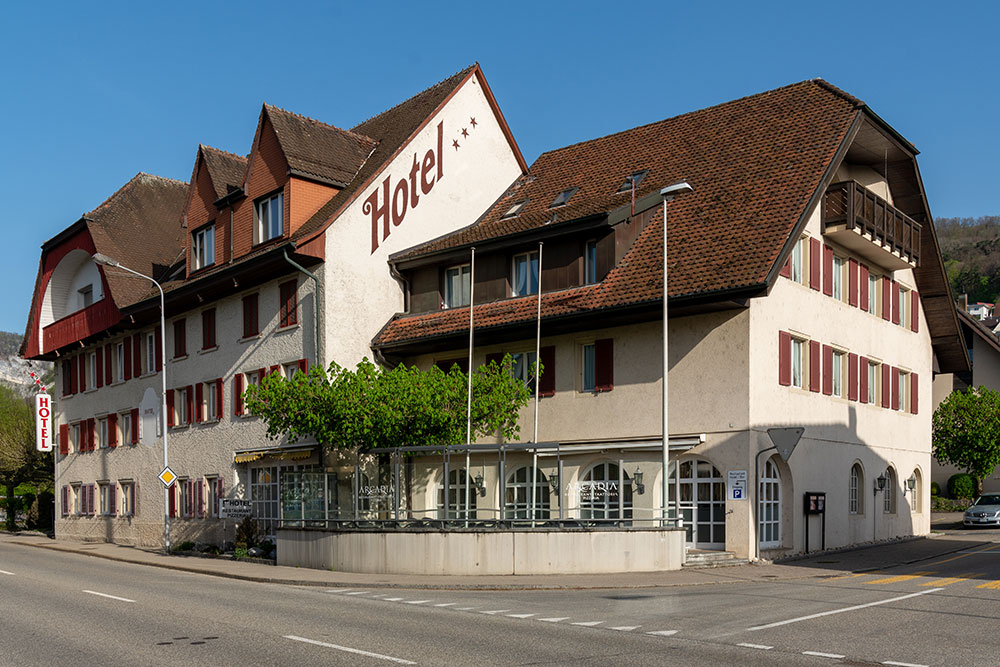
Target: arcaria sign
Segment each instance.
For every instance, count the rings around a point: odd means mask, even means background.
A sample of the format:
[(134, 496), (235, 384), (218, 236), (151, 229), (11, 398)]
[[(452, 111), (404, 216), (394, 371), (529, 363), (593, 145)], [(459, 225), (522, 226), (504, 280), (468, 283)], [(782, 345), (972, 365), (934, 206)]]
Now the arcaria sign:
[(49, 452), (53, 451), (51, 420), (52, 412), (51, 397), (47, 394), (37, 394), (35, 398), (36, 438), (36, 447), (38, 451)]
[(436, 150), (428, 149), (420, 161), (416, 153), (413, 154), (412, 164), (407, 175), (393, 183), (393, 178), (391, 174), (365, 200), (362, 208), (363, 214), (371, 216), (371, 254), (379, 248), (379, 222), (382, 228), (382, 241), (386, 240), (390, 233), (390, 217), (393, 227), (401, 225), (408, 210), (418, 206), (421, 194), (429, 195), (433, 188), (444, 176), (443, 159), (443, 121), (437, 124), (437, 141)]

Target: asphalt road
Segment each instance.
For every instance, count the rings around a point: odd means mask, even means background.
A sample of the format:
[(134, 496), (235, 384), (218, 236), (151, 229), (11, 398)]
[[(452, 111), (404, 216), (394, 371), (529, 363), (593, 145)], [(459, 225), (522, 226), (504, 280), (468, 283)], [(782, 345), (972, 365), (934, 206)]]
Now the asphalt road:
[(979, 532), (957, 553), (881, 572), (786, 581), (762, 581), (673, 588), (570, 591), (452, 591), (306, 588), (249, 583), (0, 543), (0, 665), (172, 665), (189, 661), (225, 665), (381, 665), (415, 663), (431, 665), (598, 664), (609, 665), (778, 665), (869, 664), (922, 665), (997, 665), (995, 636), (1000, 616), (1000, 536)]

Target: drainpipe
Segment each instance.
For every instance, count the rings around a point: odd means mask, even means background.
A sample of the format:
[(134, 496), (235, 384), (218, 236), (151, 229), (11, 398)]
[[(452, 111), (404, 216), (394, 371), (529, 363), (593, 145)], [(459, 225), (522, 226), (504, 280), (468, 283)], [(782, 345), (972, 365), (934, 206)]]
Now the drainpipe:
[(320, 293), (320, 282), (317, 276), (300, 265), (290, 258), (286, 248), (283, 252), (285, 260), (293, 267), (313, 280), (314, 284), (314, 311), (315, 329), (314, 352), (314, 365), (320, 365), (322, 348), (320, 334), (321, 334), (322, 314), (319, 297)]

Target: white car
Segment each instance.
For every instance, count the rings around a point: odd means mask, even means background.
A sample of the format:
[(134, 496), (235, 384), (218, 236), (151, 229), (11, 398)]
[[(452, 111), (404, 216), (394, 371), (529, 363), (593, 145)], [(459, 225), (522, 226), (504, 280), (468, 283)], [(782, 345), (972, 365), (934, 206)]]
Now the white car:
[(966, 527), (981, 526), (1000, 526), (1000, 493), (991, 493), (980, 496), (966, 511), (963, 518), (963, 525)]

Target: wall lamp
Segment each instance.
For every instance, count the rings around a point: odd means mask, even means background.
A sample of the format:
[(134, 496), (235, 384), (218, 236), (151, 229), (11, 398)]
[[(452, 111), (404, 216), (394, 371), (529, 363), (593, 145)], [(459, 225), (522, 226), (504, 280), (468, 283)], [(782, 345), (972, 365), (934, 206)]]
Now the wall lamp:
[(643, 482), (643, 473), (638, 467), (633, 475), (633, 485), (638, 495), (644, 494), (645, 490), (645, 486)]
[(912, 494), (914, 492), (916, 485), (916, 478), (914, 472), (906, 481), (906, 485), (904, 489), (904, 496), (908, 489)]
[(549, 482), (552, 493), (558, 496), (559, 494), (559, 488), (560, 482), (558, 474), (549, 477)]
[(876, 495), (880, 492), (884, 490), (887, 482), (887, 478), (884, 472), (875, 480), (875, 484), (873, 490), (873, 494)]
[(478, 492), (481, 497), (485, 497), (486, 491), (483, 475), (480, 473), (475, 476), (474, 480), (474, 484)]

